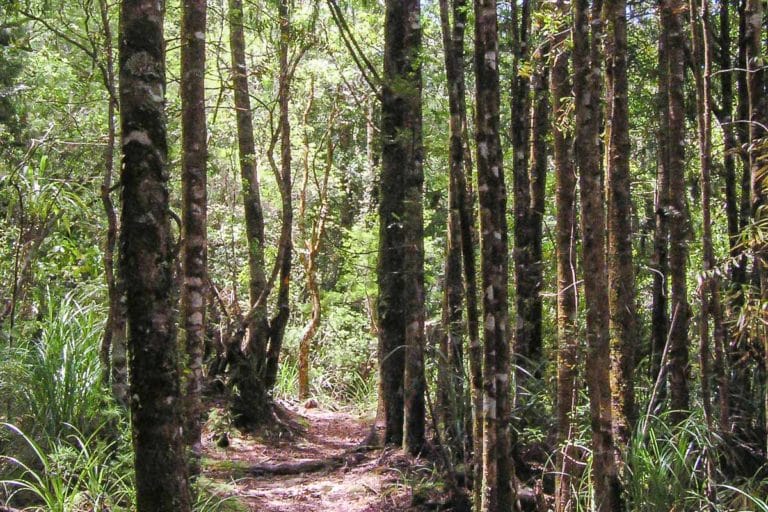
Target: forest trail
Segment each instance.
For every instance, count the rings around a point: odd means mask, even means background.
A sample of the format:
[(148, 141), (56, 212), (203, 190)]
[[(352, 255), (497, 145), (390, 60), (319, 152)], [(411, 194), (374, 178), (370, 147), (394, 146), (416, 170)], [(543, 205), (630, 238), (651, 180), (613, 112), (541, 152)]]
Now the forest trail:
[[(410, 486), (404, 484), (403, 475), (414, 462), (399, 450), (362, 447), (372, 425), (351, 414), (298, 406), (288, 406), (292, 420), (303, 427), (304, 432), (289, 439), (264, 439), (253, 436), (232, 436), (226, 449), (218, 447), (212, 434), (205, 436), (204, 453), (204, 475), (220, 489), (227, 489), (222, 494), (235, 497), (253, 511), (266, 512), (372, 512), (421, 510), (412, 506), (412, 494)], [(309, 468), (307, 472), (300, 472), (301, 467)]]

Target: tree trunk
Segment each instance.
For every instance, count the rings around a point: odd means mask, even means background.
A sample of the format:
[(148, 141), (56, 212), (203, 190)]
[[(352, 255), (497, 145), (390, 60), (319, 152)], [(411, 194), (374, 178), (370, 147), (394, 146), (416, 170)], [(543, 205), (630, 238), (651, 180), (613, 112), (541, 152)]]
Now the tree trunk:
[(442, 422), (447, 442), (457, 457), (461, 457), (464, 451), (462, 431), (466, 423), (466, 417), (462, 336), (463, 332), (462, 317), (462, 302), (465, 291), (462, 279), (462, 203), (466, 201), (466, 184), (464, 174), (464, 144), (462, 130), (465, 108), (464, 57), (464, 34), (466, 22), (466, 0), (453, 0), (452, 7), (454, 18), (451, 26), (448, 0), (439, 1), (450, 116), (449, 121), (450, 138), (449, 143), (449, 215), (448, 219), (443, 304), (443, 350), (441, 355), (448, 377), (448, 389), (441, 392), (444, 404)]
[[(723, 161), (725, 188), (725, 206), (728, 230), (729, 254), (735, 260), (743, 251), (739, 245), (740, 228), (739, 223), (739, 206), (736, 187), (736, 159), (737, 143), (733, 123), (733, 73), (731, 69), (731, 48), (729, 2), (723, 2), (720, 6), (719, 16), (720, 24), (720, 47), (719, 58), (722, 105), (717, 116), (724, 136)], [(730, 429), (730, 395), (726, 351), (726, 339), (719, 343), (716, 335), (715, 340), (715, 374), (718, 381), (719, 401), (720, 409), (719, 414), (720, 428), (723, 433)], [(736, 301), (729, 301), (728, 308), (736, 306)], [(732, 271), (731, 281), (735, 275)], [(720, 310), (724, 309), (721, 303)]]
[[(766, 217), (765, 209), (768, 192), (765, 187), (768, 182), (765, 168), (766, 150), (766, 129), (767, 119), (764, 76), (764, 58), (762, 54), (763, 3), (759, 0), (745, 0), (745, 14), (746, 26), (745, 37), (748, 78), (747, 83), (749, 99), (749, 134), (750, 144), (749, 156), (751, 180), (750, 195), (752, 219), (756, 226), (764, 226)], [(759, 285), (755, 299), (763, 305), (768, 297), (768, 266), (765, 261), (768, 256), (768, 246), (762, 237), (755, 236), (753, 240), (754, 246), (754, 269)], [(765, 335), (764, 327), (760, 326), (754, 336), (763, 343), (760, 364), (764, 372), (768, 359), (768, 340)], [(768, 429), (768, 386), (766, 386), (763, 404), (764, 428)], [(761, 306), (761, 321), (765, 321), (766, 315)], [(761, 227), (760, 232), (765, 230)]]
[(326, 154), (322, 178), (317, 191), (318, 199), (317, 212), (310, 226), (308, 222), (310, 217), (307, 194), (310, 180), (311, 168), (309, 153), (310, 149), (310, 133), (309, 118), (314, 102), (314, 78), (310, 86), (310, 95), (304, 115), (304, 155), (303, 162), (304, 172), (300, 196), (299, 217), (299, 230), (304, 243), (305, 249), (300, 259), (304, 268), (307, 292), (309, 293), (312, 308), (310, 319), (307, 323), (302, 334), (299, 346), (299, 363), (298, 368), (299, 398), (304, 399), (310, 397), (309, 361), (313, 339), (320, 325), (322, 312), (320, 288), (317, 278), (317, 263), (324, 235), (329, 206), (328, 201), (328, 189), (330, 176), (333, 166), (335, 150), (333, 131), (338, 111), (336, 107), (332, 107), (328, 121), (329, 128), (326, 134)]
[[(572, 96), (568, 70), (569, 52), (561, 48), (555, 56), (552, 65), (550, 87), (553, 107), (553, 143), (556, 185), (556, 226), (558, 355), (557, 364), (557, 419), (559, 451), (557, 457), (557, 470), (555, 498), (555, 512), (569, 512), (575, 508), (571, 488), (573, 479), (578, 467), (575, 447), (572, 443), (577, 428), (572, 416), (577, 404), (578, 392), (576, 384), (579, 364), (578, 360), (579, 350), (577, 307), (578, 294), (576, 269), (576, 177), (573, 165), (572, 145), (573, 140), (569, 130), (563, 127), (562, 120), (568, 113), (568, 102)], [(561, 16), (567, 15), (564, 0), (559, 0), (558, 7)]]
[(549, 80), (549, 66), (545, 64), (548, 60), (549, 46), (546, 42), (541, 51), (534, 55), (534, 67), (539, 68), (532, 77), (533, 105), (531, 122), (530, 195), (529, 217), (531, 238), (530, 243), (530, 262), (529, 277), (531, 288), (531, 295), (528, 300), (527, 310), (530, 329), (530, 341), (532, 369), (535, 376), (540, 377), (543, 370), (542, 339), (542, 331), (543, 305), (541, 292), (543, 283), (543, 254), (542, 250), (544, 213), (546, 201), (547, 162), (548, 156), (547, 139), (549, 128), (550, 105), (548, 88)]
[(515, 498), (512, 486), (513, 468), (510, 462), (510, 416), (509, 377), (510, 367), (508, 301), (508, 234), (506, 216), (506, 193), (500, 137), (499, 106), (500, 108), (497, 9), (496, 0), (475, 0), (475, 60), (477, 105), (476, 126), (477, 160), (481, 231), (481, 263), (484, 321), (483, 407), (483, 471), (481, 511), (486, 512), (506, 511), (512, 509)]
[(182, 151), (181, 155), (182, 181), (182, 266), (183, 280), (181, 294), (182, 345), (186, 352), (186, 393), (184, 398), (185, 418), (185, 442), (191, 451), (190, 472), (195, 475), (199, 472), (199, 459), (202, 454), (201, 434), (204, 414), (201, 400), (203, 356), (205, 341), (207, 290), (207, 184), (206, 176), (207, 152), (207, 137), (205, 103), (205, 58), (206, 0), (186, 0), (182, 4), (181, 53)]
[[(239, 159), (246, 226), (246, 238), (248, 246), (249, 288), (249, 299), (251, 307), (257, 305), (261, 296), (267, 289), (264, 260), (264, 221), (260, 197), (253, 132), (253, 126), (246, 66), (242, 0), (229, 0), (230, 40), (235, 108), (236, 112)], [(268, 325), (266, 301), (262, 301), (249, 322), (246, 345), (247, 349), (243, 350), (238, 339), (228, 348), (231, 370), (230, 386), (238, 391), (233, 396), (232, 410), (236, 426), (242, 428), (251, 428), (264, 420), (269, 405), (263, 365), (266, 356), (268, 332)]]
[(131, 360), (131, 405), (135, 459), (137, 510), (141, 512), (182, 512), (191, 510), (181, 429), (181, 401), (178, 354), (172, 296), (172, 275), (174, 253), (169, 210), (165, 113), (165, 51), (163, 35), (163, 2), (146, 3), (134, 0), (124, 0), (121, 11), (120, 64), (120, 94), (123, 162), (121, 177), (122, 193), (121, 268), (125, 279)]
[(599, 136), (600, 128), (600, 76), (601, 62), (599, 44), (602, 31), (599, 4), (599, 0), (593, 5), (591, 21), (588, 0), (576, 0), (573, 4), (573, 60), (574, 72), (576, 165), (578, 170), (582, 211), (581, 219), (586, 317), (587, 364), (586, 380), (589, 388), (593, 454), (592, 472), (595, 491), (594, 510), (599, 512), (622, 510), (621, 487), (617, 472), (612, 431), (610, 376), (609, 337), (608, 293), (607, 270), (605, 256), (605, 217)]
[(631, 226), (632, 206), (630, 183), (630, 167), (631, 149), (629, 133), (629, 106), (628, 97), (626, 0), (606, 0), (605, 10), (608, 27), (606, 66), (611, 92), (611, 125), (606, 176), (608, 217), (608, 270), (610, 325), (612, 409), (613, 430), (616, 443), (626, 450), (632, 433), (635, 416), (634, 383), (634, 352), (637, 342), (635, 280), (632, 251), (632, 230)]
[[(668, 59), (669, 47), (665, 31), (661, 29), (658, 44), (658, 90), (657, 105), (659, 120), (657, 132), (657, 169), (654, 205), (655, 214), (654, 245), (652, 261), (653, 276), (651, 326), (651, 382), (655, 382), (665, 370), (661, 365), (667, 341), (669, 327), (668, 286), (669, 263), (668, 259), (669, 239), (669, 140), (669, 108)], [(651, 397), (657, 401), (652, 406), (652, 410), (656, 410), (657, 403), (662, 403), (666, 390), (666, 379), (659, 380), (661, 386), (656, 397)]]
[(520, 20), (515, 14), (512, 21), (513, 62), (511, 128), (512, 148), (513, 152), (514, 246), (513, 250), (517, 312), (516, 316), (514, 350), (516, 359), (518, 387), (525, 387), (524, 383), (528, 374), (537, 374), (541, 356), (541, 347), (540, 324), (536, 325), (533, 316), (533, 307), (536, 285), (533, 269), (535, 262), (533, 258), (534, 232), (531, 205), (531, 182), (529, 173), (530, 109), (530, 80), (526, 74), (521, 74), (519, 68), (528, 58), (528, 36), (531, 24), (531, 9), (530, 0), (523, 0), (520, 6)]
[(280, 147), (280, 171), (275, 176), (280, 191), (281, 201), (281, 233), (278, 245), (277, 265), (279, 269), (279, 281), (275, 306), (275, 313), (269, 323), (269, 341), (265, 363), (265, 385), (267, 393), (271, 392), (276, 383), (279, 363), (279, 357), (290, 312), (290, 276), (292, 260), (292, 228), (293, 224), (291, 155), (291, 128), (289, 114), (292, 75), (288, 52), (292, 36), (289, 9), (289, 0), (279, 0), (278, 4), (279, 42), (278, 46), (279, 70), (278, 88)]
[(669, 130), (669, 211), (670, 241), (669, 264), (671, 283), (671, 302), (672, 320), (669, 330), (669, 387), (673, 422), (678, 423), (687, 417), (689, 405), (689, 388), (688, 381), (690, 376), (688, 338), (688, 330), (690, 314), (687, 298), (687, 248), (689, 231), (686, 207), (685, 164), (684, 60), (684, 39), (681, 22), (681, 14), (684, 10), (681, 0), (662, 0), (661, 5), (662, 28), (665, 33), (668, 46), (668, 83), (669, 99), (668, 108)]
[(108, 128), (107, 141), (104, 153), (104, 176), (101, 188), (101, 198), (107, 219), (107, 229), (104, 254), (105, 277), (109, 303), (104, 335), (101, 347), (101, 358), (103, 373), (102, 382), (111, 384), (113, 397), (122, 406), (128, 407), (128, 379), (126, 349), (127, 339), (124, 285), (115, 261), (115, 251), (118, 235), (118, 216), (111, 196), (113, 184), (116, 129), (115, 117), (118, 104), (114, 70), (113, 41), (108, 6), (105, 0), (100, 0), (99, 5), (104, 41), (105, 54), (105, 84), (109, 98), (108, 103), (107, 122)]
[(385, 443), (403, 444), (412, 453), (420, 450), (424, 442), (424, 376), (423, 369), (424, 327), (422, 166), (423, 156), (421, 128), (421, 73), (419, 52), (421, 43), (420, 10), (418, 0), (408, 0), (404, 2), (388, 1), (386, 5), (384, 66), (385, 81), (382, 93), (382, 134), (383, 144), (380, 205), (380, 238), (378, 275), (379, 291), (379, 338), (380, 376), (386, 418)]

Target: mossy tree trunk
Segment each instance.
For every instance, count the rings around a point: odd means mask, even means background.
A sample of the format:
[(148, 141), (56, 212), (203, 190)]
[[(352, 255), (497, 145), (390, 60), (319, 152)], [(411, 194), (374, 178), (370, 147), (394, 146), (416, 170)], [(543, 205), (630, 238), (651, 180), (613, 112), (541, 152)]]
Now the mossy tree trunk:
[(135, 460), (137, 509), (141, 512), (184, 512), (191, 510), (181, 425), (182, 405), (172, 286), (175, 253), (170, 221), (167, 162), (168, 154), (165, 111), (165, 47), (163, 35), (164, 3), (124, 0), (122, 4), (119, 64), (123, 166), (121, 176), (122, 191), (121, 270), (125, 280), (129, 329), (131, 414)]

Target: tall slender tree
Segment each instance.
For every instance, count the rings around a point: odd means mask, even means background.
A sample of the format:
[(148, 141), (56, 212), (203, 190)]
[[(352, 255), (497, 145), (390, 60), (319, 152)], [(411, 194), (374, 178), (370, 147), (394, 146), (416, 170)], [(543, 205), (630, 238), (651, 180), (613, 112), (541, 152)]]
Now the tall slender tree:
[(637, 344), (635, 294), (635, 281), (632, 250), (632, 232), (630, 220), (632, 213), (629, 161), (631, 157), (629, 130), (629, 111), (627, 57), (627, 25), (625, 0), (606, 0), (604, 6), (607, 24), (606, 57), (607, 85), (611, 89), (610, 130), (606, 176), (608, 223), (608, 267), (610, 323), (612, 408), (612, 416), (615, 440), (625, 448), (628, 444), (635, 415), (634, 394), (634, 350)]
[(685, 7), (680, 0), (662, 0), (660, 5), (662, 25), (668, 47), (667, 75), (668, 83), (668, 98), (669, 188), (668, 211), (670, 231), (669, 267), (671, 280), (671, 318), (669, 330), (669, 386), (673, 421), (680, 422), (686, 417), (689, 404), (689, 347), (688, 332), (690, 312), (687, 296), (688, 220), (686, 205), (685, 166), (684, 52), (684, 38), (681, 19)]
[[(565, 47), (564, 37), (560, 37), (553, 46), (554, 58), (551, 71), (550, 88), (552, 98), (553, 132), (553, 145), (556, 187), (555, 198), (556, 208), (557, 324), (558, 345), (557, 356), (557, 413), (558, 441), (561, 446), (557, 456), (557, 471), (555, 501), (555, 512), (565, 512), (573, 510), (572, 477), (578, 471), (576, 448), (572, 443), (576, 426), (573, 420), (573, 412), (576, 408), (578, 395), (577, 386), (579, 343), (578, 338), (577, 305), (578, 296), (576, 250), (576, 177), (573, 161), (571, 131), (567, 125), (568, 105), (571, 95), (571, 86), (568, 73), (570, 53)], [(558, 0), (557, 13), (560, 18), (567, 17), (567, 9), (564, 0)]]
[(251, 308), (247, 322), (247, 350), (243, 351), (238, 340), (231, 340), (228, 357), (231, 368), (231, 383), (237, 391), (233, 398), (232, 410), (235, 417), (235, 424), (241, 427), (251, 427), (263, 421), (266, 416), (266, 385), (262, 366), (267, 348), (268, 336), (267, 302), (264, 298), (268, 291), (264, 259), (264, 220), (260, 195), (259, 179), (256, 164), (256, 156), (245, 53), (244, 17), (242, 0), (229, 0), (230, 45), (236, 118), (242, 193), (244, 203), (249, 273), (249, 292)]
[(599, 0), (592, 4), (591, 13), (589, 0), (576, 0), (572, 3), (573, 19), (573, 86), (575, 98), (575, 159), (580, 185), (582, 247), (586, 312), (587, 365), (586, 378), (589, 389), (593, 455), (592, 473), (595, 488), (594, 509), (598, 511), (613, 511), (622, 509), (620, 482), (618, 478), (612, 429), (609, 344), (609, 316), (605, 306), (608, 302), (608, 288), (605, 252), (606, 235), (605, 230), (604, 188), (602, 178), (599, 134), (600, 130), (601, 52), (602, 23)]
[(182, 264), (181, 317), (183, 325), (182, 344), (186, 352), (185, 421), (185, 441), (191, 450), (192, 460), (190, 469), (194, 474), (199, 471), (198, 460), (202, 453), (201, 439), (203, 406), (201, 401), (203, 356), (205, 340), (207, 288), (207, 136), (205, 104), (205, 66), (206, 0), (185, 0), (182, 5), (181, 91), (182, 113), (182, 153), (181, 157), (182, 177)]
[(495, 0), (475, 0), (475, 63), (477, 108), (476, 121), (477, 167), (481, 237), (481, 263), (484, 323), (483, 398), (483, 471), (481, 511), (488, 512), (510, 510), (515, 498), (511, 484), (513, 473), (509, 455), (510, 387), (509, 377), (510, 365), (508, 302), (508, 234), (506, 216), (506, 191), (500, 137), (500, 120), (499, 61), (497, 7)]
[(120, 97), (123, 159), (121, 176), (122, 192), (121, 270), (125, 279), (129, 330), (131, 415), (135, 461), (137, 510), (143, 512), (185, 512), (191, 509), (181, 429), (181, 401), (179, 363), (172, 295), (172, 275), (174, 251), (170, 222), (167, 164), (168, 155), (165, 113), (165, 46), (163, 34), (164, 2), (146, 2), (135, 0), (123, 0), (121, 7), (121, 27), (119, 57), (119, 93)]

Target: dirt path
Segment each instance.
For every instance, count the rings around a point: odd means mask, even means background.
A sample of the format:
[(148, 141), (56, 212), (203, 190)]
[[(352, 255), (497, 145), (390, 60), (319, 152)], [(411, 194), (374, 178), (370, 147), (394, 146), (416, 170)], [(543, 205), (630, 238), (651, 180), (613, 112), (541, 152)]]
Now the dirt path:
[[(356, 450), (369, 433), (371, 427), (351, 414), (298, 407), (287, 407), (297, 415), (293, 418), (306, 429), (306, 433), (291, 440), (264, 441), (250, 436), (230, 438), (228, 447), (219, 449), (209, 435), (205, 445), (205, 476), (214, 481), (219, 489), (225, 489), (225, 494), (236, 496), (253, 511), (267, 512), (372, 512), (418, 510), (412, 506), (412, 490), (403, 477), (404, 471), (413, 465), (399, 450)], [(295, 475), (250, 474), (252, 467), (285, 463), (293, 464), (305, 461), (333, 461), (332, 468)]]

